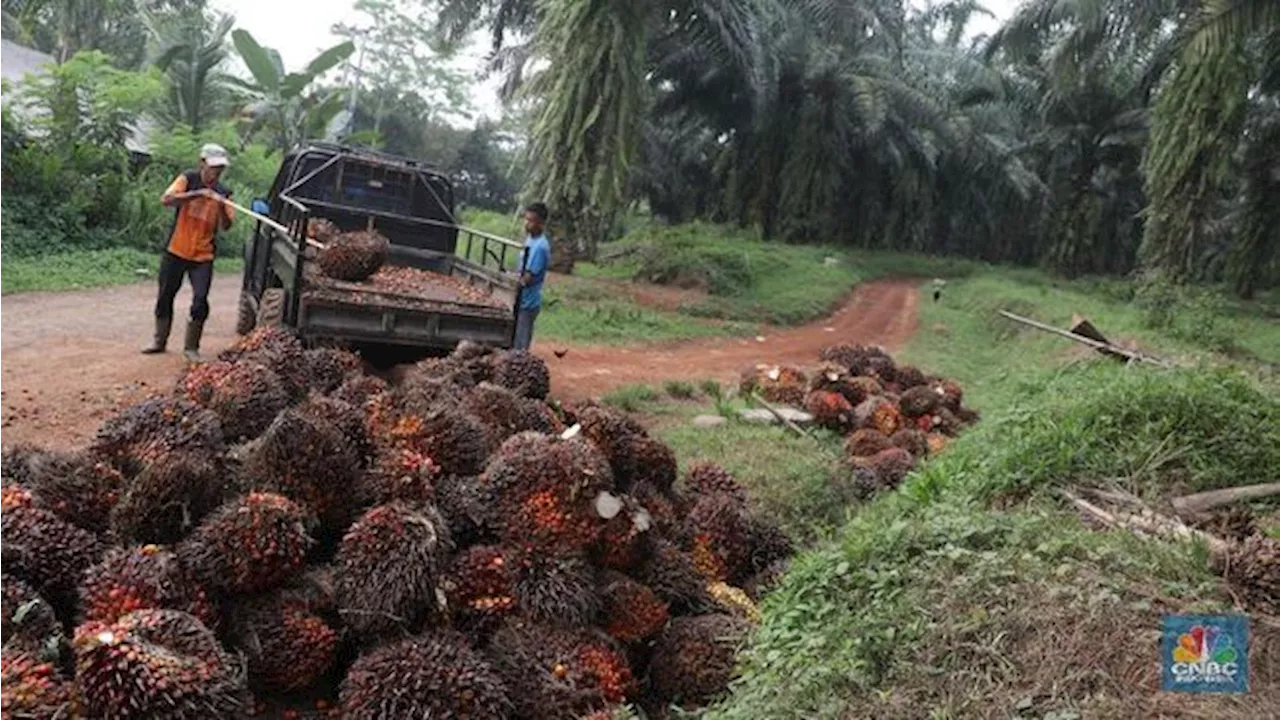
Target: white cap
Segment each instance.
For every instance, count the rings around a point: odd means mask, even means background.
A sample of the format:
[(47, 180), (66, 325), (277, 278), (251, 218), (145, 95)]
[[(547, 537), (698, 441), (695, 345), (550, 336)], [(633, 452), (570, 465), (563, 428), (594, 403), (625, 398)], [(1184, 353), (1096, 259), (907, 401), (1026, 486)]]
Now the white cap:
[(229, 163), (229, 159), (226, 151), (222, 146), (210, 143), (203, 146), (201, 150), (200, 157), (207, 165), (214, 167), (226, 167)]

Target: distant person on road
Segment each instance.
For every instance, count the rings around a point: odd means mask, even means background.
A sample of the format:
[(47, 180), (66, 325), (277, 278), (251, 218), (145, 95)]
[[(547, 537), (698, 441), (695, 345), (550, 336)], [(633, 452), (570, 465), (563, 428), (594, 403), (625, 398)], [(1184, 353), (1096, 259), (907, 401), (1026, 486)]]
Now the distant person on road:
[(142, 351), (145, 355), (165, 352), (172, 325), (175, 298), (182, 285), (184, 276), (188, 277), (194, 294), (185, 336), (184, 354), (190, 362), (200, 362), (199, 349), (204, 324), (209, 314), (208, 296), (211, 285), (218, 232), (231, 226), (234, 212), (231, 206), (220, 201), (233, 193), (218, 181), (229, 163), (227, 151), (217, 144), (207, 144), (202, 147), (198, 169), (180, 174), (161, 196), (161, 203), (176, 210), (166, 249), (161, 257), (158, 279), (159, 293), (155, 308), (155, 335), (153, 343)]
[(517, 315), (514, 343), (514, 349), (528, 350), (532, 342), (535, 322), (542, 305), (541, 292), (550, 262), (550, 244), (545, 232), (545, 225), (549, 212), (545, 204), (537, 202), (528, 206), (525, 211), (525, 228), (527, 235), (522, 256), (523, 273), (520, 279), (519, 309)]

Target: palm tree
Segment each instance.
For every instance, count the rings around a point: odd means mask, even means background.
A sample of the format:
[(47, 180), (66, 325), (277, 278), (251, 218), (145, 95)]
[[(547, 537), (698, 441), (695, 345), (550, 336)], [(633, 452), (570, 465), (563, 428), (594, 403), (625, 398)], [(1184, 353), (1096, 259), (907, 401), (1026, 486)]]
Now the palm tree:
[(227, 76), (220, 71), (228, 55), (226, 39), (234, 24), (234, 17), (227, 15), (201, 13), (172, 18), (144, 12), (143, 17), (156, 46), (153, 64), (169, 78), (168, 115), (171, 123), (182, 122), (198, 133), (209, 116), (223, 116), (230, 110), (231, 96), (228, 90)]

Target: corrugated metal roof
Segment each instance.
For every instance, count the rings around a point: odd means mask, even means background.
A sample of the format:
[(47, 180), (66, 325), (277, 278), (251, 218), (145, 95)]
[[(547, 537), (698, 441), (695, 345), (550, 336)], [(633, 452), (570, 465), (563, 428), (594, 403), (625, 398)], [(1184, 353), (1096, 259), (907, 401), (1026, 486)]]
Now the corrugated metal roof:
[[(0, 38), (0, 75), (13, 88), (20, 84), (27, 74), (44, 74), (46, 66), (56, 63), (53, 56), (19, 44), (9, 39)], [(149, 154), (148, 136), (157, 129), (155, 123), (149, 117), (141, 116), (134, 120), (134, 130), (125, 141), (126, 148), (131, 152), (142, 154)], [(13, 109), (23, 114), (28, 108), (17, 106)]]

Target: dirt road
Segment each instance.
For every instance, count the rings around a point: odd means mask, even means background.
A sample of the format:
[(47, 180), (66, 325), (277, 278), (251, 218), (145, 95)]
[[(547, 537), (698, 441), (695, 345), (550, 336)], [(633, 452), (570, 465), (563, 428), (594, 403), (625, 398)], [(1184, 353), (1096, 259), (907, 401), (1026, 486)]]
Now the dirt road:
[[(0, 354), (0, 442), (8, 446), (22, 441), (63, 448), (87, 442), (104, 418), (119, 407), (171, 386), (183, 364), (180, 352), (185, 316), (191, 298), (186, 287), (177, 300), (178, 314), (168, 355), (144, 356), (137, 352), (151, 338), (154, 285), (141, 284), (86, 291), (8, 295), (2, 299)], [(743, 368), (762, 362), (813, 363), (820, 347), (840, 342), (878, 343), (893, 349), (905, 341), (915, 328), (917, 292), (914, 282), (890, 281), (862, 285), (836, 314), (822, 321), (796, 329), (764, 331), (764, 340), (725, 338), (633, 347), (570, 347), (562, 360), (551, 352), (566, 347), (551, 341), (536, 344), (535, 351), (549, 360), (556, 396), (567, 398), (595, 396), (622, 385), (672, 380), (734, 379)], [(213, 312), (205, 332), (204, 353), (211, 356), (234, 341), (234, 314), (239, 288), (239, 276), (216, 276), (210, 300)]]

